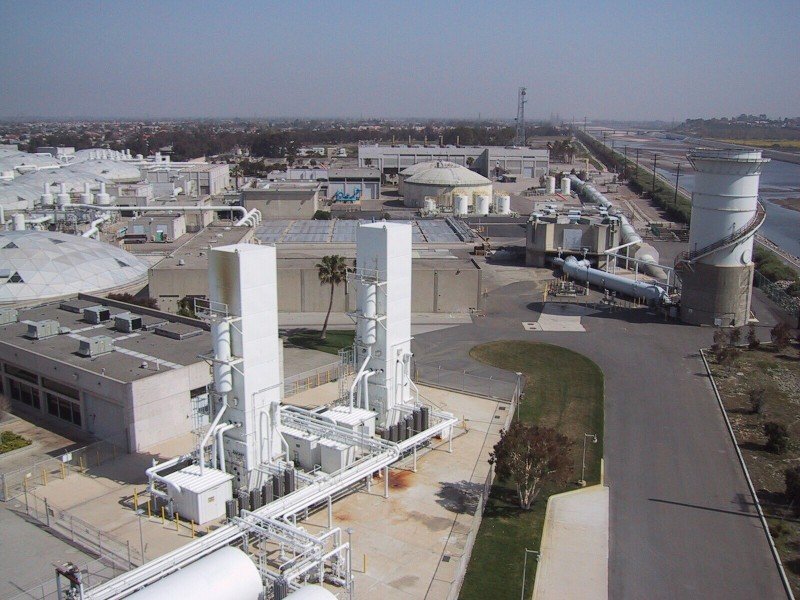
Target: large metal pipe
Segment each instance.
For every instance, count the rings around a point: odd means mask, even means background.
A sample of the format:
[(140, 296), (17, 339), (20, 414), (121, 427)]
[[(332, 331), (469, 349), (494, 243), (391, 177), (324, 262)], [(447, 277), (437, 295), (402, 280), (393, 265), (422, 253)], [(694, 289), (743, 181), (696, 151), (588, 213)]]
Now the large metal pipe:
[[(248, 213), (244, 207), (238, 206), (188, 206), (184, 205), (172, 206), (109, 206), (97, 204), (68, 204), (60, 208), (66, 209), (81, 208), (101, 211), (118, 212), (188, 212), (192, 211), (205, 212), (211, 211), (216, 212), (231, 212), (241, 215), (240, 220), (235, 223), (235, 225), (246, 224), (241, 222), (247, 217)], [(98, 203), (100, 199), (100, 194), (98, 194)]]
[(667, 295), (666, 291), (660, 287), (652, 283), (641, 281), (637, 281), (590, 267), (585, 261), (578, 261), (574, 256), (570, 256), (565, 259), (559, 258), (554, 259), (554, 264), (560, 267), (564, 273), (574, 280), (580, 282), (584, 282), (617, 292), (633, 298), (645, 300), (649, 303), (656, 303), (666, 299)]

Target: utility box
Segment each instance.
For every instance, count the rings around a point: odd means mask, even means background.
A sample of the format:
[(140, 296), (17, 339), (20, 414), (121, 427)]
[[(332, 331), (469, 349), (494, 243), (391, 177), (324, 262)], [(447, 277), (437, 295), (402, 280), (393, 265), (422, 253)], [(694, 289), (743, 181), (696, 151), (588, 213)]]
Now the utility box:
[(18, 313), (17, 309), (9, 308), (4, 309), (0, 309), (0, 325), (5, 325), (19, 322), (18, 321)]
[(316, 468), (321, 465), (321, 450), (319, 445), (320, 441), (319, 437), (300, 430), (289, 427), (282, 427), (281, 431), (289, 447), (290, 454), (289, 459), (305, 471), (312, 471)]
[(99, 324), (111, 319), (110, 311), (107, 307), (101, 306), (96, 306), (94, 307), (85, 308), (83, 312), (84, 321), (93, 324)]
[(338, 406), (326, 411), (321, 415), (332, 419), (338, 425), (346, 428), (358, 433), (362, 433), (368, 437), (373, 437), (375, 433), (376, 420), (377, 414), (372, 411), (360, 408), (351, 408), (342, 406)]
[(58, 321), (54, 320), (41, 320), (43, 321), (27, 322), (28, 328), (26, 336), (31, 339), (44, 339), (58, 335), (60, 326)]
[(115, 315), (115, 330), (125, 333), (131, 333), (142, 328), (143, 324), (141, 316), (129, 312)]
[(112, 337), (102, 335), (80, 340), (78, 354), (85, 357), (94, 357), (114, 351), (114, 341)]
[(168, 486), (169, 494), (174, 504), (174, 509), (182, 519), (192, 521), (197, 524), (204, 524), (220, 518), (225, 515), (226, 502), (233, 498), (232, 475), (217, 469), (205, 468), (201, 476), (199, 465), (191, 465), (185, 468), (164, 476), (165, 480), (175, 484), (182, 491), (176, 492), (174, 486)]
[(354, 462), (355, 454), (355, 448), (344, 443), (332, 440), (322, 439), (319, 443), (321, 458), (321, 468), (324, 473), (334, 473), (343, 469), (350, 465)]

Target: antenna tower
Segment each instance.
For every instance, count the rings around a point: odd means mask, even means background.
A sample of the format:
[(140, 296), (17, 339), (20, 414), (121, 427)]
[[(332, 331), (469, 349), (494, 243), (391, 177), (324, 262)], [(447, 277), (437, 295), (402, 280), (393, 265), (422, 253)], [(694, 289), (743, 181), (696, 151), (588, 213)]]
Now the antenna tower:
[(518, 91), (518, 107), (516, 121), (515, 141), (515, 145), (524, 146), (526, 141), (524, 110), (524, 106), (527, 101), (526, 96), (526, 87), (520, 87)]

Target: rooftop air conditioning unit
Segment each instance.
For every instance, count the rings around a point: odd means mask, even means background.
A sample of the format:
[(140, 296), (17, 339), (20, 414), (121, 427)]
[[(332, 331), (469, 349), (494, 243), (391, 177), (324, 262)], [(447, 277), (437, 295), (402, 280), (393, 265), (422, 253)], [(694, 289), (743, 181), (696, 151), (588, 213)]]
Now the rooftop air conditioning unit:
[(18, 310), (11, 308), (4, 309), (0, 309), (0, 325), (4, 325), (16, 323), (18, 322)]
[(131, 313), (124, 313), (115, 315), (115, 330), (125, 333), (131, 333), (142, 328), (142, 316)]
[(44, 321), (28, 322), (28, 330), (26, 335), (28, 338), (40, 340), (59, 335), (59, 322), (55, 320), (42, 320)]
[(85, 308), (83, 312), (84, 321), (93, 324), (99, 324), (111, 319), (110, 311), (107, 307), (101, 306), (95, 306), (93, 307)]
[(114, 340), (108, 336), (96, 336), (86, 339), (80, 340), (78, 354), (85, 357), (96, 357), (100, 355), (112, 352), (114, 348), (113, 344)]

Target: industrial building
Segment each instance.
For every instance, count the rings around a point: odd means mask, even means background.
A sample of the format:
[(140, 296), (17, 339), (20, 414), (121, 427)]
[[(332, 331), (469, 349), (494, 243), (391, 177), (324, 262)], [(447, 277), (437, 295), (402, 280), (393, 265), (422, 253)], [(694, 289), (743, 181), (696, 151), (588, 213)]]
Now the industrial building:
[(314, 181), (270, 182), (262, 180), (255, 180), (240, 191), (241, 204), (247, 211), (258, 210), (263, 218), (270, 220), (283, 219), (311, 219), (319, 208), (319, 197), (321, 184)]
[(491, 177), (506, 173), (522, 177), (537, 178), (548, 173), (549, 167), (549, 151), (545, 149), (534, 149), (526, 147), (478, 146), (450, 146), (428, 145), (409, 146), (405, 145), (361, 145), (358, 149), (358, 166), (363, 167), (377, 167), (383, 175), (395, 175), (417, 163), (429, 161), (448, 161), (468, 168), (485, 177)]
[(197, 356), (212, 344), (206, 323), (88, 295), (81, 295), (25, 309), (0, 309), (0, 353), (2, 390), (18, 409), (73, 427), (132, 452), (140, 452), (167, 440), (189, 433), (202, 424), (195, 417), (207, 411), (206, 387), (210, 382), (209, 366)]
[(545, 267), (551, 259), (564, 254), (572, 254), (586, 258), (601, 268), (605, 267), (608, 260), (607, 250), (619, 246), (621, 237), (620, 224), (618, 218), (593, 214), (582, 214), (578, 208), (570, 212), (565, 211), (560, 214), (534, 214), (528, 223), (526, 229), (526, 265), (536, 267)]
[(722, 150), (699, 149), (687, 155), (696, 173), (692, 204), (689, 249), (678, 257), (676, 262), (682, 283), (681, 298), (681, 317), (686, 323), (738, 327), (746, 324), (749, 320), (754, 268), (752, 257), (755, 234), (764, 221), (767, 212), (757, 198), (761, 169), (770, 160), (762, 158), (760, 150)]
[(381, 194), (381, 175), (380, 170), (374, 167), (363, 167), (361, 168), (332, 168), (328, 170), (327, 199), (335, 201), (348, 201), (378, 199)]

